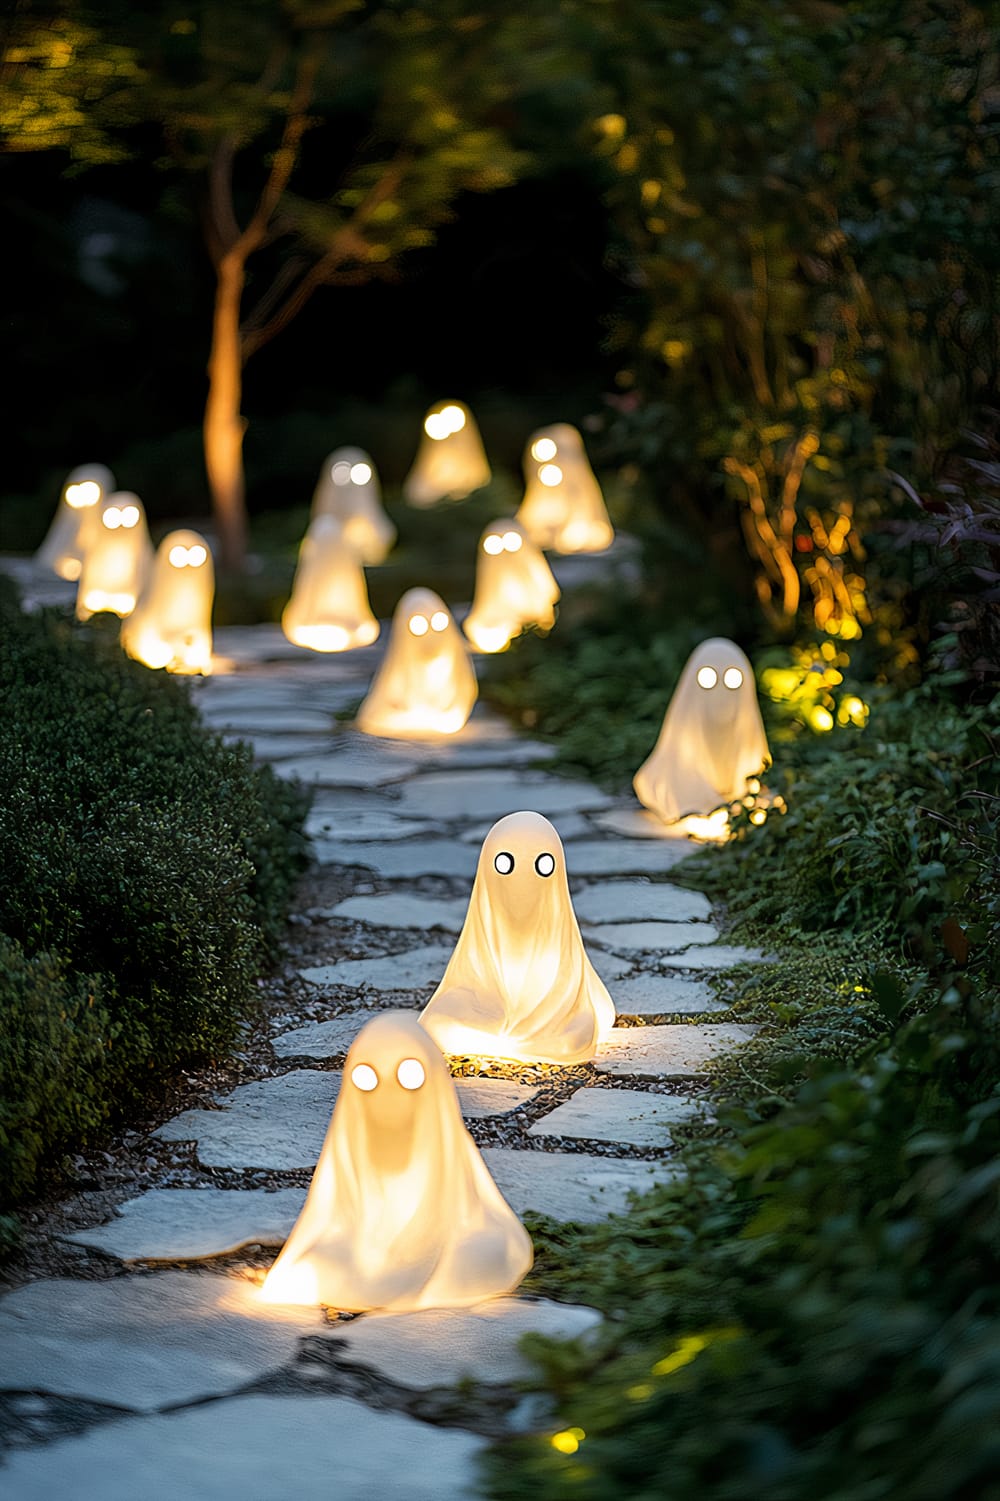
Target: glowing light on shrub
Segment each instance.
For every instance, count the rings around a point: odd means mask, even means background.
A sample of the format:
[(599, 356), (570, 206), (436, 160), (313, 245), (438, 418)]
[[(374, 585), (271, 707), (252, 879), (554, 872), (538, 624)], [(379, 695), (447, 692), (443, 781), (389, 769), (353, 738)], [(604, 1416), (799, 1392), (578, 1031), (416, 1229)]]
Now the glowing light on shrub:
[(614, 1004), (586, 954), (569, 893), (563, 847), (554, 826), (538, 813), (523, 811), (497, 821), (483, 843), (465, 922), (442, 980), (420, 1019), (445, 1053), (516, 1059), (523, 1062), (577, 1063), (590, 1059), (615, 1022)]
[(575, 1455), (586, 1436), (584, 1429), (577, 1427), (565, 1430), (552, 1435), (550, 1439), (550, 1445), (558, 1452), (567, 1456)]
[(323, 514), (311, 522), (301, 544), (291, 596), (282, 614), (281, 624), (285, 635), (292, 643), (317, 652), (341, 652), (373, 644), (379, 634), (379, 625), (370, 608), (365, 577), (357, 553), (345, 537), (346, 527), (333, 515)]
[(817, 705), (811, 710), (809, 718), (811, 726), (818, 732), (823, 733), (832, 730), (834, 723), (834, 717), (827, 708), (821, 705)]
[(157, 550), (148, 582), (132, 615), (123, 623), (121, 641), (129, 655), (150, 667), (187, 675), (212, 673), (212, 631), (211, 620), (215, 587), (210, 555), (203, 539), (193, 531), (181, 530), (170, 533)]
[(457, 733), (466, 722), (478, 695), (477, 681), (461, 635), (443, 601), (429, 589), (409, 590), (397, 604), (387, 651), (358, 714), (358, 726), (368, 734), (417, 739)]
[(403, 484), (404, 498), (412, 505), (419, 507), (431, 506), (442, 500), (460, 500), (490, 480), (490, 469), (475, 420), (465, 404), (450, 401), (436, 404), (426, 415), (423, 425), (423, 436), (412, 467)]
[(302, 1213), (260, 1291), (262, 1302), (323, 1304), (348, 1311), (465, 1307), (514, 1290), (532, 1265), (531, 1243), (519, 1220), (501, 1196), (463, 1122), (455, 1088), (442, 1055), (411, 1013), (385, 1012), (363, 1026), (347, 1055), (344, 1076), (354, 1085), (340, 1090)]

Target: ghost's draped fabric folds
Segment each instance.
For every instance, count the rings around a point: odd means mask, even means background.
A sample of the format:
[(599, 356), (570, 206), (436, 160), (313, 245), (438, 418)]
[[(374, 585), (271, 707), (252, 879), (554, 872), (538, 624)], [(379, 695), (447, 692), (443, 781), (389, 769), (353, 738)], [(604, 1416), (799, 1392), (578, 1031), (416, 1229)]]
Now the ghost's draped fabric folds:
[(362, 563), (367, 566), (381, 564), (396, 540), (396, 530), (382, 506), (380, 483), (373, 460), (368, 453), (358, 447), (341, 447), (330, 454), (324, 462), (313, 498), (311, 516), (313, 522), (321, 516), (332, 516), (341, 523), (344, 539), (354, 550)]
[(496, 822), (483, 843), (465, 922), (441, 983), (422, 1014), (421, 1021), (446, 1053), (484, 1055), (561, 1064), (588, 1061), (615, 1022), (614, 1004), (586, 954), (569, 893), (563, 847), (553, 824), (535, 812), (521, 811)]
[(524, 454), (525, 493), (515, 519), (537, 546), (564, 554), (604, 551), (614, 541), (614, 532), (599, 483), (590, 466), (580, 433), (569, 424), (561, 423), (537, 430), (530, 438)]
[(292, 643), (319, 652), (345, 651), (372, 644), (379, 635), (379, 625), (371, 610), (364, 573), (354, 548), (347, 543), (341, 522), (331, 515), (322, 515), (312, 521), (301, 544), (291, 596), (282, 614), (282, 631)]
[(747, 781), (771, 762), (757, 699), (752, 667), (740, 648), (725, 638), (711, 638), (698, 646), (687, 661), (666, 712), (655, 747), (632, 781), (639, 800), (668, 824), (690, 815), (707, 815), (745, 794)]
[(420, 508), (430, 507), (443, 500), (460, 500), (488, 483), (492, 475), (477, 424), (469, 408), (462, 402), (447, 400), (435, 404), (426, 414), (421, 439), (414, 462), (403, 484), (403, 496), (410, 505)]
[(183, 529), (168, 533), (155, 553), (151, 575), (133, 613), (122, 622), (121, 643), (128, 654), (151, 668), (163, 668), (178, 674), (211, 674), (212, 665), (212, 632), (211, 619), (214, 597), (214, 566), (205, 538), (193, 531)]
[(35, 555), (35, 561), (68, 581), (76, 582), (80, 576), (84, 555), (93, 536), (101, 501), (114, 490), (115, 482), (111, 470), (100, 464), (86, 464), (76, 468), (67, 476), (56, 512), (47, 534)]
[(395, 611), (387, 650), (358, 714), (357, 725), (364, 733), (391, 738), (421, 739), (456, 733), (466, 722), (478, 696), (477, 679), (462, 636), (443, 600), (431, 590), (416, 587), (402, 596)]
[(463, 624), (465, 634), (476, 649), (485, 653), (500, 651), (528, 625), (536, 625), (545, 630), (551, 629), (555, 619), (554, 607), (560, 596), (560, 590), (541, 551), (513, 519), (501, 519), (489, 525), (481, 536), (477, 554), (475, 593), (470, 611)]
[(341, 1089), (302, 1213), (265, 1283), (262, 1295), (269, 1302), (322, 1303), (345, 1310), (408, 1310), (469, 1305), (514, 1290), (532, 1265), (531, 1240), (499, 1191), (463, 1122), (455, 1089), (442, 1054), (412, 1013), (387, 1012), (365, 1025), (347, 1054)]

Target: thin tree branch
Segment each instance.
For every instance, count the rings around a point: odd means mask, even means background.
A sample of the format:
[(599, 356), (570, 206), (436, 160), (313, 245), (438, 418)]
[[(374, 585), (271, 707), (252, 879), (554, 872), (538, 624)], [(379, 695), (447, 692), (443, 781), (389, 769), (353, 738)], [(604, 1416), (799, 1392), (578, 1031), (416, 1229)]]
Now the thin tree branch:
[(252, 215), (234, 248), (245, 258), (261, 244), (267, 232), (271, 219), (286, 188), (297, 160), (301, 142), (309, 123), (307, 111), (312, 98), (320, 62), (318, 50), (312, 47), (301, 59), (298, 65), (280, 144), (273, 157), (270, 171)]

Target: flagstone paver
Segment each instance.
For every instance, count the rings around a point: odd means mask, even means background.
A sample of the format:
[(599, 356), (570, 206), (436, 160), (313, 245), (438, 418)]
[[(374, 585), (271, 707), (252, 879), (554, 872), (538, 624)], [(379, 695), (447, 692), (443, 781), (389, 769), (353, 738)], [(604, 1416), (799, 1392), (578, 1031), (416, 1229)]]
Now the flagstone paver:
[(212, 728), (250, 738), (260, 735), (272, 736), (317, 735), (333, 733), (334, 725), (332, 715), (317, 710), (286, 707), (225, 708), (203, 705), (201, 711), (206, 721)]
[(611, 833), (631, 838), (673, 841), (688, 849), (699, 847), (699, 841), (691, 840), (687, 832), (665, 823), (654, 814), (645, 808), (632, 804), (601, 812), (596, 815), (594, 821), (599, 827)]
[(278, 763), (274, 769), (285, 779), (297, 779), (308, 784), (367, 787), (398, 782), (413, 773), (419, 764), (418, 757), (408, 758), (402, 753), (370, 750), (360, 747), (356, 741), (348, 745), (341, 740), (334, 740), (327, 751), (318, 754), (292, 757)]
[(161, 1407), (229, 1393), (285, 1365), (294, 1355), (301, 1336), (320, 1331), (324, 1320), (318, 1309), (263, 1305), (257, 1289), (245, 1279), (188, 1269), (93, 1282), (50, 1278), (15, 1290), (0, 1302), (0, 1345), (3, 1349), (2, 1382), (7, 1389), (47, 1392), (108, 1403), (137, 1411), (151, 1412)]
[(223, 732), (227, 741), (248, 741), (251, 745), (256, 760), (277, 763), (306, 756), (321, 755), (325, 754), (328, 742), (324, 739), (292, 735), (269, 735), (265, 734), (249, 735), (244, 732)]
[(332, 964), (307, 968), (299, 971), (303, 978), (315, 985), (343, 985), (355, 988), (367, 987), (376, 990), (422, 990), (439, 984), (452, 952), (452, 945), (427, 945), (395, 954), (363, 959), (340, 961)]
[(697, 1015), (728, 1010), (727, 1002), (716, 997), (704, 981), (685, 979), (676, 976), (644, 973), (619, 981), (615, 991), (616, 1010), (621, 1014), (641, 1015), (678, 1014)]
[(400, 892), (381, 895), (351, 897), (340, 903), (333, 911), (334, 916), (352, 918), (380, 926), (425, 929), (441, 927), (457, 933), (463, 925), (468, 907), (468, 899), (462, 898), (450, 900), (413, 893)]
[(524, 1334), (534, 1333), (554, 1338), (576, 1338), (597, 1329), (602, 1319), (593, 1308), (510, 1297), (459, 1310), (439, 1309), (399, 1314), (372, 1314), (335, 1327), (323, 1339), (343, 1352), (344, 1358), (375, 1370), (391, 1380), (416, 1389), (454, 1386), (469, 1379), (489, 1384), (511, 1383), (526, 1378), (532, 1367), (517, 1347)]
[(313, 1022), (276, 1035), (272, 1041), (275, 1054), (280, 1058), (305, 1057), (326, 1060), (344, 1056), (361, 1027), (379, 1013), (373, 1010), (353, 1010), (326, 1021)]
[(773, 958), (759, 950), (737, 946), (718, 944), (711, 946), (692, 948), (676, 955), (664, 955), (660, 962), (668, 968), (713, 971), (726, 970), (744, 962), (767, 963), (774, 962)]
[(674, 922), (643, 921), (627, 923), (609, 923), (596, 926), (592, 929), (594, 939), (610, 948), (617, 950), (663, 953), (687, 949), (693, 945), (712, 944), (718, 937), (718, 931), (712, 924), (705, 922)]
[(607, 1040), (600, 1045), (595, 1065), (598, 1072), (620, 1077), (638, 1077), (667, 1079), (696, 1077), (705, 1063), (749, 1040), (759, 1029), (754, 1026), (731, 1024), (664, 1024), (660, 1025), (614, 1029)]
[(269, 1079), (258, 1080), (239, 1087), (219, 1102), (219, 1110), (188, 1110), (161, 1126), (154, 1134), (162, 1140), (180, 1141), (195, 1140), (198, 1158), (205, 1166), (284, 1170), (314, 1167), (338, 1092), (340, 1075), (320, 1070), (297, 1070)]
[(685, 841), (656, 843), (624, 839), (574, 840), (565, 843), (567, 870), (571, 876), (635, 875), (667, 874), (692, 852), (693, 846)]
[(684, 1097), (631, 1089), (582, 1088), (528, 1129), (529, 1136), (560, 1136), (579, 1139), (626, 1143), (637, 1146), (666, 1148), (672, 1144), (669, 1126), (705, 1115), (704, 1106), (697, 1101)]
[(337, 842), (354, 843), (361, 841), (407, 839), (414, 836), (436, 831), (436, 826), (430, 822), (400, 817), (390, 808), (325, 809), (311, 811), (306, 820), (305, 831), (310, 838), (320, 839), (336, 853)]
[(387, 879), (413, 879), (425, 875), (467, 878), (470, 882), (476, 871), (478, 851), (456, 839), (421, 839), (414, 841), (357, 843), (346, 853), (338, 844), (331, 844), (316, 852), (320, 864), (337, 863), (366, 866)]
[(538, 1088), (508, 1079), (486, 1078), (456, 1079), (456, 1087), (463, 1116), (467, 1119), (477, 1119), (502, 1115), (529, 1103), (537, 1097)]
[(121, 1205), (115, 1218), (105, 1224), (68, 1234), (65, 1239), (96, 1248), (124, 1260), (185, 1260), (219, 1255), (250, 1244), (281, 1246), (305, 1202), (305, 1189), (296, 1187), (275, 1190), (153, 1189)]
[(494, 821), (511, 812), (529, 809), (542, 813), (558, 825), (558, 814), (608, 806), (611, 798), (591, 784), (533, 772), (511, 773), (478, 769), (467, 771), (459, 779), (453, 772), (431, 773), (413, 777), (401, 789), (400, 804), (405, 813), (448, 820), (475, 819)]
[(39, 1448), (15, 1451), (3, 1473), (5, 1490), (11, 1501), (50, 1501), (60, 1496), (72, 1501), (224, 1501), (370, 1501), (397, 1496), (410, 1501), (467, 1501), (478, 1493), (476, 1460), (485, 1443), (471, 1433), (422, 1423), (403, 1414), (374, 1410), (350, 1398), (311, 1394), (286, 1395), (246, 1395), (181, 1411), (110, 1424)]
[(598, 925), (640, 921), (685, 922), (708, 920), (711, 915), (711, 905), (702, 893), (661, 882), (627, 880), (623, 881), (606, 881), (589, 886), (574, 896), (574, 908), (580, 922)]
[(503, 1147), (483, 1147), (482, 1154), (504, 1197), (519, 1214), (530, 1210), (564, 1222), (592, 1223), (626, 1211), (630, 1192), (646, 1192), (658, 1183), (675, 1181), (685, 1175), (682, 1168), (675, 1163), (610, 1157), (583, 1153), (534, 1151)]

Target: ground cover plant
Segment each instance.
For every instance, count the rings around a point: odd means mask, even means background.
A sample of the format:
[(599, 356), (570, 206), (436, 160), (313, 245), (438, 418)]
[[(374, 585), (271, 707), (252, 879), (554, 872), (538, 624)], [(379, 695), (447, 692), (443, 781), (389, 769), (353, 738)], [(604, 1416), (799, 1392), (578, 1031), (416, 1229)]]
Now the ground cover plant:
[(223, 1055), (251, 1010), (255, 975), (280, 938), (288, 899), (304, 858), (304, 796), (253, 762), (249, 745), (230, 746), (204, 729), (182, 683), (125, 659), (100, 618), (84, 629), (54, 612), (25, 617), (7, 594), (0, 603), (0, 686), (5, 709), (0, 732), (0, 868), (0, 925), (5, 961), (0, 970), (0, 1186), (5, 1200), (25, 1195), (65, 1142), (81, 1143), (110, 1118), (144, 1097), (183, 1062)]

